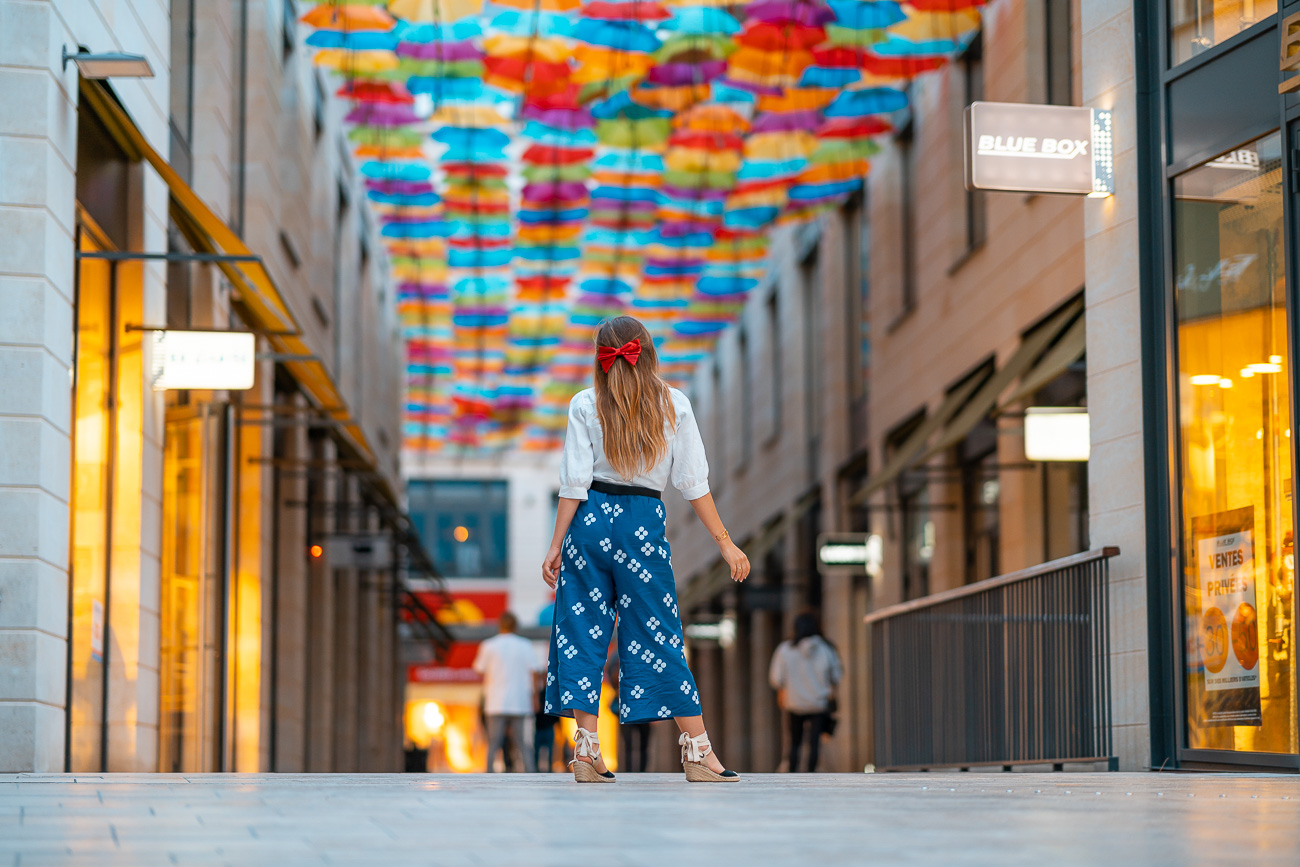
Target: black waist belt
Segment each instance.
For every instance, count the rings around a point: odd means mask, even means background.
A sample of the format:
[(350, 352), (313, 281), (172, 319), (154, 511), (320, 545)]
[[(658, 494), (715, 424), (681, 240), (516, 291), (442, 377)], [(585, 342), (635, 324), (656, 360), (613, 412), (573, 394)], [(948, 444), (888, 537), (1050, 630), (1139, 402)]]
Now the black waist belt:
[(590, 490), (599, 492), (607, 495), (624, 496), (644, 496), (662, 500), (661, 492), (640, 486), (615, 484), (599, 480), (593, 480), (590, 486)]

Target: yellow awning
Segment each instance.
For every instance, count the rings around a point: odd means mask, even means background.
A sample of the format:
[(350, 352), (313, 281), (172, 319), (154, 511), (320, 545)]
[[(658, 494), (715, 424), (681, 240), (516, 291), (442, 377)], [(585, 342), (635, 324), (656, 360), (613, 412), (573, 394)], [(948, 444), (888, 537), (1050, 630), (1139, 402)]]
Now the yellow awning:
[(917, 458), (931, 437), (947, 423), (967, 402), (971, 395), (990, 377), (973, 375), (948, 392), (939, 408), (932, 414), (926, 416), (907, 438), (891, 453), (879, 471), (870, 477), (860, 490), (850, 498), (850, 504), (859, 503), (891, 482), (907, 469), (916, 463)]
[(1057, 344), (1051, 347), (1031, 370), (1023, 376), (1013, 391), (999, 404), (999, 408), (1010, 406), (1033, 395), (1037, 391), (1062, 374), (1085, 354), (1086, 346), (1086, 317), (1081, 314), (1061, 337)]
[(916, 458), (915, 463), (920, 464), (960, 442), (977, 425), (994, 410), (1002, 393), (1015, 381), (1022, 378), (1034, 364), (1072, 322), (1081, 319), (1084, 301), (1080, 297), (1059, 310), (1044, 323), (1024, 337), (1020, 345), (1003, 366), (992, 375), (964, 407), (948, 423), (935, 441)]
[[(264, 333), (277, 353), (304, 358), (283, 363), (317, 407), (327, 417), (344, 423), (338, 428), (346, 450), (353, 452), (345, 457), (363, 460), (369, 468), (376, 468), (376, 459), (359, 424), (352, 416), (324, 362), (306, 359), (314, 356), (314, 350), (302, 338), (296, 320), (260, 259), (216, 263), (236, 288), (239, 301), (254, 329)], [(80, 93), (123, 146), (130, 158), (148, 162), (167, 183), (174, 203), (173, 213), (183, 233), (199, 252), (254, 257), (241, 240), (205, 203), (149, 143), (134, 122), (99, 81), (82, 79)], [(377, 481), (395, 503), (397, 499), (381, 474)]]
[[(1077, 358), (1077, 353), (1061, 364), (1060, 357), (1069, 355), (1070, 349), (1064, 345), (1072, 339), (1082, 340), (1084, 299), (1078, 298), (1064, 306), (1022, 339), (1021, 344), (1001, 368), (987, 377), (973, 377), (949, 393), (936, 413), (927, 417), (893, 454), (882, 468), (850, 499), (850, 503), (859, 503), (910, 468), (923, 463), (959, 442), (998, 405), (998, 399), (1014, 381), (1023, 378), (1021, 387), (1015, 392), (1023, 398), (1022, 389), (1033, 379), (1032, 391), (1052, 378)], [(1074, 327), (1063, 337), (1063, 332), (1073, 324), (1078, 330), (1076, 339)], [(1051, 346), (1058, 338), (1062, 338), (1056, 346)]]

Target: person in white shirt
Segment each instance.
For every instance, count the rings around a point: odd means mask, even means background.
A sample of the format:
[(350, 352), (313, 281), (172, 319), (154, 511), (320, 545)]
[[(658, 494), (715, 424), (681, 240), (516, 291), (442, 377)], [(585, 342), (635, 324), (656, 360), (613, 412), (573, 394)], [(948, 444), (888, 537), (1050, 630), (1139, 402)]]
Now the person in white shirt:
[(791, 737), (787, 771), (797, 773), (805, 730), (808, 729), (808, 772), (815, 772), (818, 764), (820, 740), (827, 727), (835, 699), (836, 686), (842, 678), (842, 668), (837, 651), (822, 637), (815, 615), (806, 612), (798, 615), (794, 623), (794, 637), (781, 643), (776, 650), (771, 661), (769, 677), (772, 687), (777, 690), (779, 706), (788, 714)]
[(489, 746), (486, 770), (491, 773), (497, 751), (505, 752), (508, 733), (516, 755), (522, 760), (528, 773), (536, 770), (533, 751), (525, 746), (525, 720), (534, 713), (534, 682), (536, 673), (542, 669), (531, 642), (516, 634), (517, 618), (507, 610), (499, 618), (499, 634), (481, 642), (472, 668), (484, 677), (484, 710), (487, 721)]
[(603, 322), (597, 330), (594, 386), (572, 398), (560, 474), (559, 500), (553, 540), (542, 567), (544, 581), (557, 592), (546, 684), (545, 712), (576, 719), (574, 775), (577, 782), (613, 782), (601, 756), (596, 730), (603, 669), (617, 617), (618, 631), (620, 721), (628, 725), (672, 718), (677, 722), (685, 776), (690, 782), (735, 782), (739, 775), (724, 768), (712, 749), (702, 718), (698, 690), (686, 661), (661, 492), (670, 481), (690, 504), (718, 546), (734, 581), (744, 581), (751, 568), (747, 557), (730, 539), (709, 493), (707, 460), (689, 399), (659, 377), (657, 353), (647, 329), (634, 317), (620, 316)]

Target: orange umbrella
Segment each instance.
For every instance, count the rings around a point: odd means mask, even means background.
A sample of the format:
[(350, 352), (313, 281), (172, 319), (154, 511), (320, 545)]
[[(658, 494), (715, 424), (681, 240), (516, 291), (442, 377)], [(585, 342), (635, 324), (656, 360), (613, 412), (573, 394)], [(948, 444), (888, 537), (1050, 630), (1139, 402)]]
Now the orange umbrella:
[(832, 88), (788, 88), (779, 96), (771, 96), (763, 95), (758, 98), (758, 107), (759, 111), (789, 112), (805, 110), (818, 110), (826, 107), (838, 95), (839, 90)]
[(300, 20), (309, 26), (320, 29), (350, 31), (377, 31), (386, 32), (392, 30), (397, 22), (384, 10), (376, 7), (357, 5), (338, 5), (322, 3), (303, 15)]
[(725, 106), (714, 104), (703, 104), (684, 112), (675, 118), (674, 125), (677, 129), (705, 132), (730, 133), (743, 133), (749, 130), (749, 122), (736, 111)]

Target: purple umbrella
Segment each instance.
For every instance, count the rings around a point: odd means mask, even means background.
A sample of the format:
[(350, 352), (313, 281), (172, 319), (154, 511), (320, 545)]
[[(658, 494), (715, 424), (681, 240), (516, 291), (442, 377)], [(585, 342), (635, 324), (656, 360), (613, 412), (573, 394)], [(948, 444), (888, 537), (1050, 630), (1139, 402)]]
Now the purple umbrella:
[(667, 86), (681, 86), (710, 82), (726, 73), (726, 60), (712, 60), (699, 63), (670, 63), (657, 65), (649, 70), (646, 80), (652, 83)]
[(345, 118), (345, 122), (353, 124), (361, 124), (380, 127), (393, 127), (419, 123), (420, 119), (409, 106), (403, 105), (375, 104), (368, 103), (358, 105), (351, 110)]
[(625, 201), (617, 199), (611, 199), (596, 197), (591, 200), (591, 209), (596, 210), (604, 210), (634, 212), (656, 212), (658, 207), (656, 202), (650, 201)]
[(819, 3), (800, 2), (800, 0), (758, 0), (745, 6), (746, 17), (772, 23), (783, 23), (790, 22), (810, 26), (820, 26), (835, 20), (835, 13), (829, 8)]
[(820, 112), (813, 110), (801, 110), (792, 112), (776, 113), (763, 113), (751, 123), (751, 132), (756, 133), (802, 131), (812, 131), (818, 129), (822, 122)]
[(664, 185), (661, 190), (664, 196), (671, 199), (686, 201), (723, 200), (727, 197), (729, 191), (722, 189), (713, 189), (705, 187), (693, 188), (687, 188), (668, 185)]
[(483, 59), (483, 52), (471, 42), (436, 42), (422, 43), (404, 42), (399, 44), (396, 50), (397, 56), (421, 60), (442, 60), (448, 62), (455, 62), (479, 60)]
[(425, 181), (382, 180), (368, 179), (365, 183), (366, 188), (373, 191), (402, 196), (418, 195), (434, 192), (432, 183)]
[(783, 88), (776, 86), (768, 86), (744, 81), (740, 81), (729, 77), (725, 77), (719, 80), (726, 86), (735, 89), (743, 90), (757, 95), (780, 96), (783, 92)]
[(589, 111), (585, 109), (544, 109), (526, 103), (521, 113), (522, 120), (535, 120), (547, 126), (565, 130), (587, 129), (594, 126), (594, 121)]

